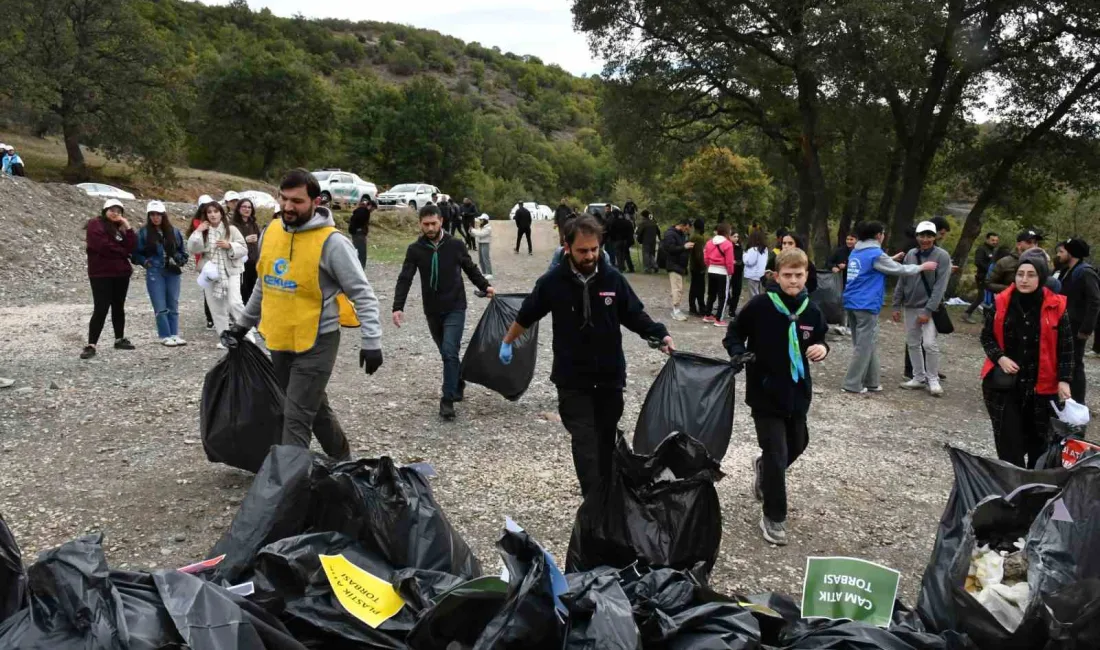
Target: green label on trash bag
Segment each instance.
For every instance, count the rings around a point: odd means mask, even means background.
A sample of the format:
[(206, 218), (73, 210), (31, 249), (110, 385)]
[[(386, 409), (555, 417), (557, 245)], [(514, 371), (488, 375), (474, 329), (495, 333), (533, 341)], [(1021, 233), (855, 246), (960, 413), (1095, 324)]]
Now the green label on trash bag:
[(860, 559), (844, 557), (808, 557), (805, 574), (802, 607), (802, 615), (807, 618), (851, 619), (886, 628), (890, 623), (900, 577), (899, 572), (884, 566)]

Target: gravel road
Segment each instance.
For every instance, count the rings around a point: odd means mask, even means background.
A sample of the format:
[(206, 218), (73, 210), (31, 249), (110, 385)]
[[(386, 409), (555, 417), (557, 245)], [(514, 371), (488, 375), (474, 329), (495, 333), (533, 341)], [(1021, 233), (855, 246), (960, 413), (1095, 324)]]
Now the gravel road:
[[(0, 305), (0, 375), (16, 379), (15, 386), (0, 390), (0, 510), (11, 524), (28, 560), (41, 551), (89, 531), (104, 531), (110, 561), (115, 567), (177, 567), (203, 558), (232, 518), (252, 478), (246, 473), (207, 462), (198, 438), (198, 407), (204, 374), (218, 359), (213, 332), (206, 330), (193, 270), (185, 275), (181, 320), (188, 347), (169, 349), (155, 343), (153, 319), (140, 271), (133, 277), (128, 302), (128, 333), (138, 350), (117, 352), (107, 345), (93, 361), (78, 360), (92, 306), (81, 259), (65, 259), (63, 278), (47, 272), (21, 274)], [(759, 505), (750, 496), (750, 463), (757, 450), (750, 418), (740, 401), (719, 492), (723, 507), (723, 544), (712, 582), (720, 591), (749, 593), (773, 589), (798, 594), (807, 555), (848, 555), (880, 562), (902, 571), (902, 598), (913, 602), (952, 480), (944, 444), (992, 455), (991, 435), (976, 379), (981, 357), (976, 328), (963, 324), (947, 343), (945, 398), (899, 391), (903, 338), (900, 326), (884, 321), (881, 345), (886, 393), (869, 396), (844, 396), (838, 388), (850, 354), (850, 342), (836, 339), (830, 358), (813, 369), (817, 388), (810, 421), (810, 447), (789, 474), (791, 544), (784, 549), (767, 545), (758, 534)], [(533, 386), (517, 404), (471, 385), (456, 422), (446, 424), (436, 417), (441, 366), (424, 321), (416, 282), (401, 330), (384, 318), (385, 366), (370, 378), (357, 368), (357, 337), (345, 336), (329, 390), (330, 400), (349, 433), (355, 455), (390, 455), (400, 462), (427, 460), (440, 472), (433, 482), (438, 499), (488, 567), (495, 565), (494, 543), (506, 515), (521, 523), (563, 560), (579, 495), (549, 373), (551, 332), (548, 323), (540, 341), (539, 365)], [(544, 269), (557, 238), (547, 222), (536, 223), (536, 255), (513, 254), (511, 224), (494, 224), (494, 284), (502, 291), (526, 292)], [(663, 357), (634, 336), (626, 337), (629, 372), (623, 427), (630, 430)], [(695, 320), (670, 326), (679, 349), (720, 356), (723, 331)], [(668, 321), (666, 278), (633, 274), (629, 279), (656, 318)], [(398, 267), (369, 263), (368, 273), (388, 317)], [(486, 303), (472, 296), (465, 337), (469, 338)], [(65, 241), (59, 249), (79, 252), (79, 242)], [(1088, 369), (1096, 395), (1096, 361)]]

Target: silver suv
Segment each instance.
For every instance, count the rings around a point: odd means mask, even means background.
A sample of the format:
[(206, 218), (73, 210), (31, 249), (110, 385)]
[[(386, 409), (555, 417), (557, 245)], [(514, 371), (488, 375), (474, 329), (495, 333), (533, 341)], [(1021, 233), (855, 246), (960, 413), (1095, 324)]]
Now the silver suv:
[(377, 187), (372, 183), (363, 180), (358, 175), (340, 170), (329, 169), (311, 172), (321, 185), (321, 197), (324, 205), (337, 205), (352, 206), (358, 203), (362, 196), (367, 195), (373, 200), (378, 196)]

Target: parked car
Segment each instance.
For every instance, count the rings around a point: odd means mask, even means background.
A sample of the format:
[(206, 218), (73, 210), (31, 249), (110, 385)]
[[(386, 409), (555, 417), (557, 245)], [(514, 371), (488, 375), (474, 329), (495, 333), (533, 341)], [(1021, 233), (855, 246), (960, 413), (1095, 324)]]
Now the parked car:
[(347, 206), (357, 204), (363, 195), (367, 195), (376, 200), (378, 194), (377, 187), (372, 183), (365, 181), (353, 173), (330, 169), (311, 172), (321, 185), (321, 197), (324, 205), (342, 205)]
[(442, 194), (437, 187), (423, 183), (403, 183), (395, 186), (379, 195), (376, 200), (379, 209), (388, 209), (407, 208), (415, 210), (431, 202), (432, 193)]
[(251, 200), (257, 209), (267, 209), (274, 210), (278, 209), (279, 204), (275, 197), (265, 192), (253, 190), (239, 192), (240, 199), (247, 199)]
[(80, 183), (75, 186), (85, 191), (89, 196), (120, 199), (132, 200), (136, 199), (135, 195), (119, 188), (104, 184), (96, 183)]
[[(553, 218), (554, 211), (548, 206), (531, 201), (523, 203), (524, 207), (531, 213), (533, 220), (548, 220)], [(514, 204), (509, 214), (509, 218), (514, 220), (515, 214), (517, 208)]]

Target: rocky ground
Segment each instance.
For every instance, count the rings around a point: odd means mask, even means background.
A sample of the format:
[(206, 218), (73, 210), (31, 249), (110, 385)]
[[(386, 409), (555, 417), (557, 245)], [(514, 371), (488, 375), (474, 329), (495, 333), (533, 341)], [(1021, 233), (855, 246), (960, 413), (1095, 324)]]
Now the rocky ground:
[[(105, 347), (93, 361), (78, 360), (91, 310), (78, 229), (95, 207), (64, 189), (38, 189), (21, 203), (4, 203), (18, 192), (0, 182), (0, 227), (7, 232), (0, 258), (0, 375), (16, 379), (15, 386), (0, 390), (0, 511), (10, 523), (29, 561), (38, 552), (86, 532), (103, 531), (114, 567), (174, 567), (202, 559), (231, 520), (252, 478), (246, 473), (207, 462), (198, 435), (199, 402), (204, 374), (219, 358), (212, 331), (206, 330), (193, 270), (185, 274), (181, 329), (190, 346), (171, 350), (155, 343), (153, 319), (140, 272), (134, 274), (128, 302), (128, 334), (138, 349), (129, 353)], [(964, 325), (947, 342), (945, 398), (900, 391), (903, 335), (899, 326), (884, 321), (881, 342), (886, 393), (868, 396), (843, 396), (838, 388), (850, 354), (849, 341), (835, 340), (830, 358), (813, 369), (817, 390), (811, 416), (811, 445), (789, 474), (791, 545), (781, 549), (766, 544), (757, 531), (759, 508), (750, 493), (751, 461), (757, 451), (748, 411), (740, 404), (719, 490), (723, 507), (723, 544), (712, 582), (722, 592), (776, 590), (799, 593), (807, 555), (847, 555), (875, 560), (902, 571), (902, 597), (913, 602), (952, 479), (944, 444), (991, 455), (991, 435), (976, 379), (981, 357), (976, 327)], [(489, 567), (494, 566), (494, 543), (506, 515), (516, 519), (563, 560), (579, 495), (549, 373), (551, 329), (543, 329), (536, 380), (522, 400), (514, 404), (472, 385), (454, 423), (441, 422), (436, 415), (441, 366), (420, 311), (417, 282), (403, 329), (384, 321), (385, 366), (371, 378), (358, 371), (356, 337), (346, 336), (328, 394), (350, 435), (354, 453), (364, 456), (391, 455), (400, 462), (429, 461), (440, 474), (433, 482), (438, 500)], [(510, 224), (494, 224), (495, 285), (502, 291), (527, 291), (544, 268), (557, 238), (547, 223), (538, 223), (534, 257), (510, 251)], [(664, 358), (636, 337), (625, 338), (630, 377), (623, 426), (629, 430)], [(720, 356), (722, 331), (695, 320), (670, 325), (679, 349)], [(633, 274), (631, 282), (656, 317), (667, 320), (667, 279)], [(397, 266), (369, 263), (368, 272), (388, 316)], [(486, 303), (471, 294), (465, 335), (469, 338)], [(1089, 366), (1095, 396), (1098, 363)], [(23, 252), (14, 265), (8, 256), (18, 248)], [(59, 208), (54, 193), (67, 198)]]

